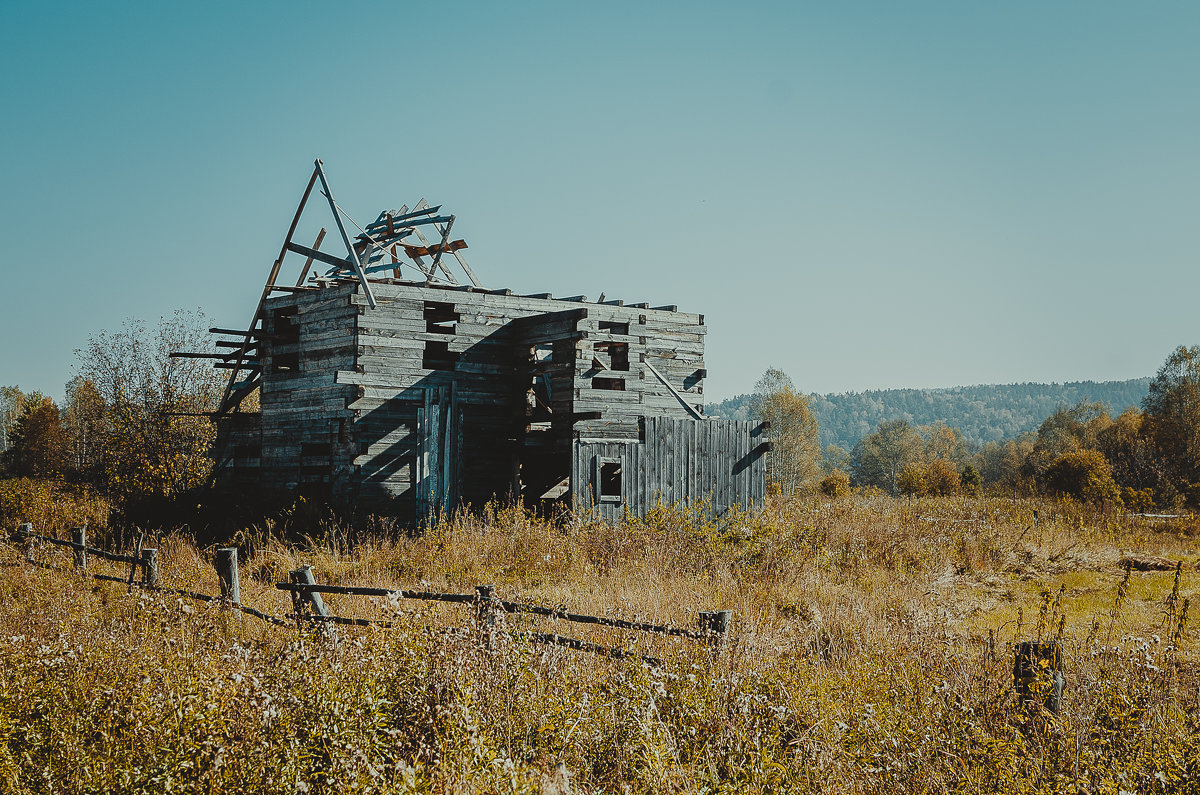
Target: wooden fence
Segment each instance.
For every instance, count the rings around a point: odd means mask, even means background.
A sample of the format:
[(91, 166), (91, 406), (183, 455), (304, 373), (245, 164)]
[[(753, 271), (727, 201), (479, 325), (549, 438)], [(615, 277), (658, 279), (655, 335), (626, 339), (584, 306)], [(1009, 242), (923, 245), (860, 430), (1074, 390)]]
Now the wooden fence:
[[(24, 547), (27, 563), (57, 571), (62, 568), (34, 559), (37, 544), (49, 544), (73, 550), (73, 569), (97, 579), (125, 583), (130, 590), (134, 587), (211, 602), (216, 602), (279, 626), (320, 625), (331, 640), (338, 640), (332, 624), (359, 626), (394, 626), (396, 622), (333, 615), (321, 594), (421, 600), (463, 605), (473, 608), (475, 625), (482, 643), (493, 651), (504, 637), (586, 651), (617, 659), (635, 657), (657, 667), (661, 660), (619, 647), (602, 645), (553, 633), (507, 630), (504, 616), (508, 614), (529, 614), (552, 619), (683, 638), (705, 643), (718, 655), (725, 645), (732, 615), (730, 611), (699, 611), (696, 629), (572, 613), (561, 609), (500, 599), (493, 585), (476, 585), (474, 593), (459, 594), (384, 588), (317, 584), (311, 564), (289, 573), (289, 582), (275, 584), (277, 589), (291, 592), (293, 612), (280, 618), (241, 603), (237, 548), (218, 548), (213, 558), (221, 593), (215, 596), (165, 586), (160, 582), (158, 550), (144, 547), (144, 535), (139, 539), (135, 555), (119, 554), (87, 546), (86, 527), (73, 528), (71, 542), (34, 533), (31, 524), (21, 524), (14, 537)], [(88, 556), (130, 565), (128, 576), (122, 577), (88, 571)]]

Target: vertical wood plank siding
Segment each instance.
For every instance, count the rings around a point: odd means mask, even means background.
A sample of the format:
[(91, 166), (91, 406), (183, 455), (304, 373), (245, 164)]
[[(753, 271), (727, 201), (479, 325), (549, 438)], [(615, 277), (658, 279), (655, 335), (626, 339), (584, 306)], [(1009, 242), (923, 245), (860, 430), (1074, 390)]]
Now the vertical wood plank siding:
[[(635, 515), (642, 515), (660, 500), (667, 503), (708, 503), (710, 515), (721, 515), (735, 505), (746, 507), (761, 504), (765, 498), (765, 451), (757, 424), (747, 421), (699, 420), (653, 416), (645, 418), (645, 441), (577, 441), (573, 449), (572, 472), (576, 505), (596, 511), (607, 520), (619, 519), (626, 511)], [(623, 494), (620, 502), (600, 499), (594, 475), (599, 464), (606, 461), (621, 462)]]

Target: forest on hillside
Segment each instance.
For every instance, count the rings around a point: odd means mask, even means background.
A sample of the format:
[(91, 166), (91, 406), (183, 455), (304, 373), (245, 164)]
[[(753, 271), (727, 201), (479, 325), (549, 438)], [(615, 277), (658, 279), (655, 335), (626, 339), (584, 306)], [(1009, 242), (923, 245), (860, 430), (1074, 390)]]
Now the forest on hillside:
[[(1025, 433), (1033, 431), (1060, 406), (1073, 406), (1081, 402), (1105, 404), (1114, 416), (1127, 408), (1140, 406), (1147, 394), (1151, 379), (1147, 377), (1123, 381), (1052, 383), (1033, 383), (967, 386), (936, 389), (895, 389), (833, 394), (808, 394), (809, 405), (817, 420), (821, 446), (833, 444), (849, 451), (883, 421), (903, 419), (916, 427), (940, 422), (959, 430), (968, 442), (979, 444), (1016, 438)], [(744, 394), (707, 406), (706, 414), (727, 419), (751, 419), (752, 394)]]

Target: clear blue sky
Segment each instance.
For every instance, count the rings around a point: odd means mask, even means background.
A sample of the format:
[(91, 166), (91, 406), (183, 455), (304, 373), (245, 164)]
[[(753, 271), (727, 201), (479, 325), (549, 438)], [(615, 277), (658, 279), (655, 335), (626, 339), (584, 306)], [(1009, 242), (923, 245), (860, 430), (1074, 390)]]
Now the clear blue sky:
[(455, 213), (473, 266), (487, 286), (673, 304), (707, 316), (710, 400), (748, 391), (765, 367), (780, 366), (806, 391), (1123, 378), (1152, 374), (1176, 345), (1200, 343), (1200, 246), (1200, 3), (418, 3), (205, 3), (7, 3), (0, 19), (3, 184), (0, 188), (0, 382), (59, 395), (87, 336), (133, 316), (154, 319), (178, 307), (201, 307), (220, 325), (245, 325), (316, 156), (324, 159), (336, 197), (359, 222), (423, 196)]

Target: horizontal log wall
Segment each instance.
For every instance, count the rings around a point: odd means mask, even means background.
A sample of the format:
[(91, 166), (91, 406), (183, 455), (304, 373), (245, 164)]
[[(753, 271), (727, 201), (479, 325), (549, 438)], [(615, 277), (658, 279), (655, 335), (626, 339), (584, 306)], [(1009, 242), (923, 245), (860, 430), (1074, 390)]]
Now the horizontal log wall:
[(345, 285), (324, 290), (300, 293), (273, 298), (264, 303), (264, 329), (268, 335), (262, 344), (261, 435), (261, 485), (269, 489), (308, 487), (344, 491), (353, 481), (354, 441), (349, 427), (353, 417), (347, 406), (353, 395), (353, 388), (337, 384), (337, 371), (354, 368), (356, 306), (351, 302), (352, 288)]
[[(274, 341), (264, 346), (261, 438), (263, 483), (270, 488), (320, 482), (364, 507), (419, 520), (417, 496), (426, 501), (430, 473), (454, 473), (456, 488), (446, 491), (471, 504), (518, 491), (537, 499), (570, 481), (577, 442), (638, 441), (644, 419), (690, 417), (682, 402), (702, 411), (705, 370), (703, 316), (662, 308), (513, 295), (506, 291), (437, 287), (388, 279), (371, 283), (378, 307), (370, 310), (358, 284), (343, 282), (266, 301), (265, 329)], [(438, 441), (431, 439), (427, 395), (448, 395), (452, 385), (454, 406), (437, 414)], [(428, 457), (438, 444), (460, 451), (452, 468), (433, 470)]]

